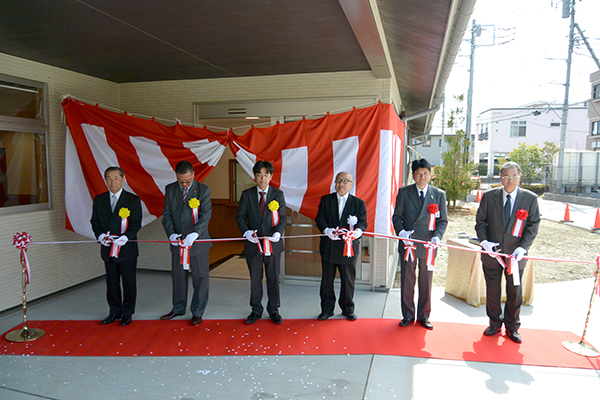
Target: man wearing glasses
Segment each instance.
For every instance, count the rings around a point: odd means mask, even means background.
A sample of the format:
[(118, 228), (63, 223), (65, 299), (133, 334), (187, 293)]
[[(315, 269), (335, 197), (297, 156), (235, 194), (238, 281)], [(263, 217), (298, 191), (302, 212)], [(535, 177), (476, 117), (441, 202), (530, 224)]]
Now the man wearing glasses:
[(347, 172), (339, 172), (335, 180), (335, 192), (322, 197), (315, 220), (319, 230), (325, 234), (320, 240), (320, 251), (322, 262), (322, 279), (320, 288), (321, 312), (317, 319), (323, 321), (333, 316), (335, 305), (334, 281), (336, 273), (339, 269), (341, 284), (339, 303), (343, 316), (352, 322), (357, 319), (353, 298), (355, 285), (356, 265), (361, 259), (359, 243), (358, 239), (362, 236), (363, 231), (367, 229), (367, 215), (366, 206), (364, 201), (350, 194), (353, 184), (353, 176)]
[[(527, 261), (523, 258), (536, 236), (539, 228), (540, 218), (537, 197), (533, 192), (518, 187), (521, 175), (521, 167), (516, 162), (506, 162), (500, 169), (501, 186), (484, 192), (477, 212), (475, 229), (481, 245), (486, 252), (494, 252), (510, 255), (506, 257), (482, 254), (481, 257), (486, 285), (486, 310), (490, 323), (489, 327), (485, 329), (484, 335), (493, 336), (501, 331), (502, 324), (504, 324), (507, 336), (516, 343), (521, 343), (522, 339), (518, 331), (520, 324), (520, 310), (522, 302), (522, 288), (520, 283)], [(502, 273), (506, 279), (506, 302), (503, 319), (501, 316), (501, 285)]]

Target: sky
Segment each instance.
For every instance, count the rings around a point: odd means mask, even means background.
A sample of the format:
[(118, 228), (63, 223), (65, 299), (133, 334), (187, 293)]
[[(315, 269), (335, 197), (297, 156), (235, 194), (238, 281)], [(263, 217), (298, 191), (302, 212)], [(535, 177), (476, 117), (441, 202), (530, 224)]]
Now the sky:
[[(472, 17), (483, 30), (481, 36), (476, 39), (473, 97), (473, 123), (479, 114), (491, 108), (515, 108), (534, 102), (558, 103), (561, 108), (564, 100), (567, 65), (569, 27), (570, 18), (562, 19), (562, 2), (558, 0), (477, 0)], [(591, 94), (589, 75), (599, 70), (582, 40), (576, 40), (571, 69), (571, 81), (569, 95), (569, 105), (588, 100)], [(466, 111), (469, 82), (469, 60), (471, 29), (471, 21), (446, 87), (446, 115), (459, 105), (452, 96), (464, 94), (466, 99), (461, 105)], [(583, 31), (597, 57), (600, 57), (600, 0), (575, 0), (575, 21)], [(431, 133), (439, 133), (442, 125), (441, 112), (437, 112)]]

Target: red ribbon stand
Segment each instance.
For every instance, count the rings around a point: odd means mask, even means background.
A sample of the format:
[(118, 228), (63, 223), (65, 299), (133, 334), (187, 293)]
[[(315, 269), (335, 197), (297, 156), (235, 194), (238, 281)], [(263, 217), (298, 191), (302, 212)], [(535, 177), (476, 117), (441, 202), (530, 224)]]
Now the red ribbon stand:
[(28, 260), (26, 254), (27, 249), (28, 245), (31, 241), (31, 235), (25, 232), (21, 233), (18, 233), (13, 236), (13, 246), (20, 250), (20, 256), (22, 260), (25, 269), (26, 279), (26, 284), (30, 284), (30, 269)]

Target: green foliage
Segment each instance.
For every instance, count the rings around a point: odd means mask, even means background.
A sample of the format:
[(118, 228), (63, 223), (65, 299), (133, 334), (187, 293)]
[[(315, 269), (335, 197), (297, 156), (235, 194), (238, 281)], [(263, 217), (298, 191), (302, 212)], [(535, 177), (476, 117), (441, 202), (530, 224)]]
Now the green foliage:
[[(522, 142), (510, 152), (509, 156), (510, 160), (516, 162), (521, 166), (522, 172), (522, 179), (523, 183), (529, 185), (535, 180), (541, 178), (545, 167), (551, 165), (553, 160), (554, 155), (558, 152), (559, 148), (555, 143), (546, 140), (542, 149), (537, 144), (527, 145)], [(502, 164), (507, 160), (502, 158), (498, 161)]]
[[(469, 150), (470, 141), (466, 139), (466, 135), (463, 129), (456, 130), (456, 125), (464, 120), (462, 107), (451, 111), (448, 123), (448, 127), (455, 130), (455, 135), (451, 135), (445, 136), (444, 140), (448, 143), (448, 151), (442, 153), (442, 159), (443, 165), (436, 167), (434, 172), (436, 176), (434, 181), (437, 186), (445, 190), (448, 203), (452, 202), (452, 207), (456, 209), (456, 201), (464, 198), (477, 185), (471, 179), (471, 175), (475, 168), (475, 164), (469, 161)], [(458, 96), (456, 100), (464, 99), (464, 96)]]
[(538, 195), (542, 195), (546, 190), (547, 185), (538, 184), (535, 184), (531, 185), (520, 185), (521, 188), (527, 189), (537, 194)]

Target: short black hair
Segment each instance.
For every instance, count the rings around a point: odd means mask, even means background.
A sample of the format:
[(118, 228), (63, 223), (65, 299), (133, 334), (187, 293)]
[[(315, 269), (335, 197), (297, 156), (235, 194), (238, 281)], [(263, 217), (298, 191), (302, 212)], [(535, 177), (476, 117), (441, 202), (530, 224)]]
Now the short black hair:
[(184, 160), (177, 163), (175, 170), (176, 174), (186, 174), (189, 172), (191, 172), (193, 176), (194, 174), (194, 170), (192, 165), (191, 162), (187, 161)]
[(116, 171), (118, 171), (121, 177), (123, 178), (124, 176), (124, 172), (120, 167), (116, 166), (111, 166), (106, 169), (104, 173), (104, 178), (106, 178), (109, 172)]
[(260, 173), (262, 168), (266, 168), (267, 172), (268, 173), (272, 175), (274, 172), (274, 168), (272, 164), (268, 161), (257, 161), (254, 165), (252, 170), (255, 175), (259, 173)]
[(411, 169), (413, 173), (419, 169), (420, 168), (425, 168), (431, 172), (431, 165), (426, 159), (422, 158), (418, 160), (415, 160), (412, 162)]

